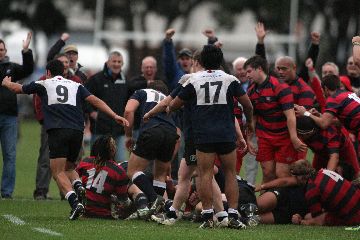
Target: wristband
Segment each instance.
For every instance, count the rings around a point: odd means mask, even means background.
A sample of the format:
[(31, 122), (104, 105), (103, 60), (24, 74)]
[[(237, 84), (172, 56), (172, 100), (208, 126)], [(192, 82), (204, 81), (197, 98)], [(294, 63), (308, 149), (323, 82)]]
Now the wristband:
[(303, 115), (309, 117), (311, 114), (309, 111), (305, 111)]

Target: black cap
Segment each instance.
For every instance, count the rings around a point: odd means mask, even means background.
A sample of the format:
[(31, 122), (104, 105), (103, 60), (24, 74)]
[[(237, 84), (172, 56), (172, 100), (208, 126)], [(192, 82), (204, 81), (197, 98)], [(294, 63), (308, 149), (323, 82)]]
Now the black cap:
[(180, 50), (178, 56), (179, 57), (186, 56), (192, 58), (192, 54), (193, 55), (191, 50), (187, 48), (184, 48)]

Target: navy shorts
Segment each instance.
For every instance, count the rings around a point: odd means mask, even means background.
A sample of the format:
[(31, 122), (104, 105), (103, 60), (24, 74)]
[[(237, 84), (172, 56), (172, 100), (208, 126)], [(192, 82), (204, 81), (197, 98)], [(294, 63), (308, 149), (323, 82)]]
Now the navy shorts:
[(83, 132), (79, 130), (59, 128), (60, 129), (49, 129), (47, 132), (48, 136), (49, 152), (50, 159), (61, 158), (65, 158), (69, 161), (75, 163), (78, 158), (79, 153), (82, 146), (83, 138)]

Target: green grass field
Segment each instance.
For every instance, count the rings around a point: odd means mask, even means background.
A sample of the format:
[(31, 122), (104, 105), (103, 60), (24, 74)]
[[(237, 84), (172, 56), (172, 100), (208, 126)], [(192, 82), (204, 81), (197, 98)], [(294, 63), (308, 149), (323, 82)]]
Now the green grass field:
[[(161, 226), (152, 222), (132, 221), (120, 221), (89, 219), (81, 219), (77, 221), (71, 221), (67, 219), (70, 209), (67, 201), (60, 201), (56, 184), (52, 181), (50, 188), (50, 194), (53, 200), (41, 201), (34, 201), (32, 195), (35, 184), (36, 163), (37, 159), (39, 144), (40, 129), (37, 123), (33, 121), (23, 121), (21, 125), (21, 137), (18, 145), (16, 185), (13, 200), (0, 200), (0, 238), (5, 240), (12, 239), (148, 239), (243, 239), (289, 239), (293, 240), (298, 239), (331, 239), (335, 240), (342, 239), (360, 239), (360, 232), (346, 232), (343, 227), (310, 227), (287, 225), (283, 226), (277, 225), (260, 226), (241, 231), (237, 230), (225, 229), (202, 230), (196, 228), (200, 225), (188, 222), (180, 222), (174, 226)], [(2, 169), (2, 160), (0, 165)]]

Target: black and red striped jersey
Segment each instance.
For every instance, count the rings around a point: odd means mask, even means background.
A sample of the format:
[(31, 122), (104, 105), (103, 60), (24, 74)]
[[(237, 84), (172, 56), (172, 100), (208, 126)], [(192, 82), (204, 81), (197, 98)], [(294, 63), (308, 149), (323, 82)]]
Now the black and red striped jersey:
[(315, 153), (320, 155), (329, 157), (329, 155), (335, 153), (339, 153), (345, 142), (346, 135), (345, 137), (344, 133), (340, 130), (342, 129), (334, 126), (331, 126), (326, 129), (320, 129), (318, 133), (314, 134), (311, 138), (305, 139), (303, 140), (306, 145)]
[(281, 136), (288, 135), (287, 119), (283, 112), (290, 109), (294, 109), (294, 104), (293, 95), (289, 86), (276, 78), (269, 75), (266, 80), (261, 84), (252, 83), (248, 90), (248, 94), (254, 108), (254, 114), (257, 118), (256, 125), (256, 136), (266, 138), (271, 138), (275, 136)]
[(307, 109), (310, 109), (314, 107), (315, 99), (315, 94), (314, 92), (309, 85), (305, 83), (305, 81), (301, 78), (297, 78), (290, 84), (289, 85), (293, 94), (294, 102), (294, 104), (301, 105), (299, 106), (303, 106)]
[(315, 177), (309, 179), (305, 195), (309, 210), (313, 217), (320, 215), (323, 211), (335, 214), (345, 220), (350, 219), (356, 215), (360, 214), (360, 190), (345, 179), (337, 173), (326, 169), (320, 169)]
[(123, 196), (127, 195), (127, 188), (129, 180), (125, 171), (125, 170), (114, 161), (107, 161), (104, 166), (98, 166), (94, 163), (95, 157), (88, 157), (80, 162), (76, 169), (82, 181), (83, 186), (86, 188), (86, 197), (87, 201), (86, 208), (86, 215), (107, 218), (111, 218), (111, 200), (110, 195), (114, 194), (118, 196)]
[(355, 132), (358, 132), (360, 128), (360, 99), (355, 93), (342, 90), (337, 90), (335, 94), (327, 98), (325, 112), (328, 112), (337, 117), (347, 130)]

